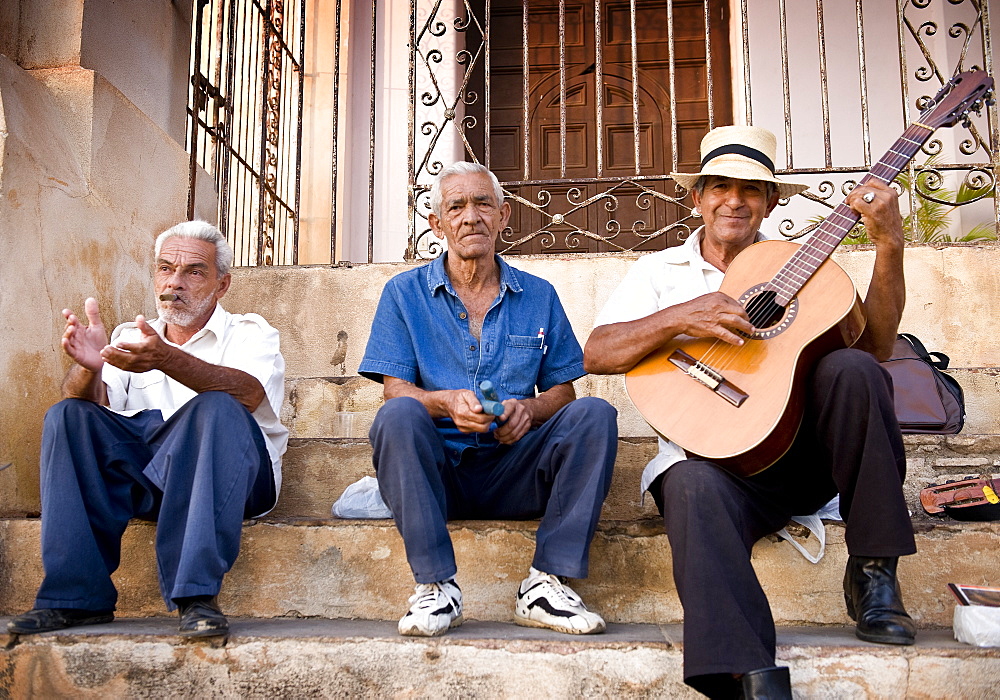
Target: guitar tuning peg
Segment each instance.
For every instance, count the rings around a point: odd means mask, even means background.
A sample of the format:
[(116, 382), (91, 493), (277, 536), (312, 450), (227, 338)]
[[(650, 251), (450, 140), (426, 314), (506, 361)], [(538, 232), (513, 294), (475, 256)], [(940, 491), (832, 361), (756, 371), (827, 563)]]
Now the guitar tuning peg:
[(972, 123), (968, 115), (964, 115), (961, 120), (961, 123), (963, 127), (967, 129), (971, 128)]

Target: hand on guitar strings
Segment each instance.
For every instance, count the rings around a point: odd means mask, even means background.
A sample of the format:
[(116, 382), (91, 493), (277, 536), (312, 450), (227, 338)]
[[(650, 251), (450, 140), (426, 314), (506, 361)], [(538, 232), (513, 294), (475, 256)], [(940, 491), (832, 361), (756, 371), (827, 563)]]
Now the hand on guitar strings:
[(744, 344), (743, 335), (750, 335), (755, 331), (743, 306), (729, 296), (721, 292), (712, 292), (669, 308), (680, 315), (681, 333), (694, 337), (713, 337), (730, 344), (739, 346)]

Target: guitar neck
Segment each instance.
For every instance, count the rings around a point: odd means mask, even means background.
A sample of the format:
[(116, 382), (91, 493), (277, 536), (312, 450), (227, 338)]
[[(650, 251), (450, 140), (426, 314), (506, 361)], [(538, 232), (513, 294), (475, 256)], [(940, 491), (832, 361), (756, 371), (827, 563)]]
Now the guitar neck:
[[(814, 233), (778, 272), (764, 289), (776, 292), (775, 302), (783, 306), (787, 305), (823, 262), (825, 262), (859, 220), (859, 214), (842, 201), (820, 225)], [(888, 184), (897, 176), (930, 137), (934, 130), (920, 124), (910, 125), (858, 184), (864, 184), (874, 179)]]

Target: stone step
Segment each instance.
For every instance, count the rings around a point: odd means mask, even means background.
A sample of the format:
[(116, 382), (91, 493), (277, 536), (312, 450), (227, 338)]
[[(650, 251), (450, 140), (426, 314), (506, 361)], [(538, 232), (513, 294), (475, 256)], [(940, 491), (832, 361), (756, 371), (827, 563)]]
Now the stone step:
[[(262, 315), (281, 331), (283, 352), (288, 363), (288, 377), (350, 376), (356, 373), (368, 339), (371, 324), (383, 286), (393, 276), (415, 266), (409, 263), (383, 263), (353, 266), (291, 266), (233, 269), (233, 283), (225, 299), (226, 309), (239, 313), (251, 311)], [(1000, 296), (1000, 278), (994, 272), (1000, 257), (1000, 248), (992, 245), (957, 245), (940, 247), (908, 246), (904, 258), (908, 302), (899, 328), (919, 336), (928, 349), (948, 353), (955, 368), (998, 367), (994, 347), (980, 339), (992, 337), (995, 320), (991, 300)], [(520, 256), (510, 259), (512, 265), (550, 281), (554, 285), (581, 344), (590, 335), (596, 315), (639, 255), (631, 253), (619, 254)], [(842, 246), (834, 254), (834, 259), (848, 272), (864, 296), (875, 256), (872, 247)]]
[[(350, 438), (334, 439), (299, 439), (291, 439), (284, 461), (282, 494), (273, 515), (280, 517), (326, 518), (330, 515), (332, 505), (348, 485), (366, 475), (374, 475), (371, 460), (371, 449), (367, 440)], [(1000, 435), (981, 435), (961, 434), (954, 436), (905, 436), (908, 458), (908, 476), (904, 489), (911, 511), (920, 513), (919, 490), (930, 483), (938, 483), (946, 479), (988, 472), (1000, 472)], [(602, 514), (603, 519), (615, 521), (638, 520), (654, 516), (656, 512), (650, 497), (641, 505), (639, 489), (641, 471), (656, 452), (656, 441), (652, 438), (621, 438), (612, 486)]]
[[(401, 539), (390, 521), (267, 519), (245, 525), (241, 554), (223, 587), (221, 601), (229, 614), (248, 617), (312, 617), (393, 620), (402, 615), (413, 586)], [(675, 624), (682, 618), (672, 579), (669, 544), (658, 519), (628, 522), (602, 521), (592, 547), (590, 576), (573, 584), (590, 606), (610, 622)], [(957, 523), (924, 517), (915, 518), (919, 553), (901, 560), (900, 575), (907, 609), (922, 628), (949, 627), (955, 602), (945, 585), (950, 582), (998, 586), (996, 556), (1000, 523)], [(841, 585), (847, 555), (842, 523), (828, 523), (826, 554), (818, 564), (810, 564), (787, 542), (771, 536), (755, 545), (753, 560), (779, 625), (848, 625)], [(530, 566), (537, 522), (457, 521), (450, 525), (467, 613), (474, 620), (511, 621), (516, 588)], [(0, 519), (0, 615), (13, 615), (30, 608), (42, 576), (39, 553), (40, 522), (36, 519)], [(137, 521), (128, 527), (123, 543), (122, 564), (114, 579), (120, 592), (119, 613), (125, 617), (162, 615), (165, 609), (158, 591), (153, 545), (155, 525)]]
[[(289, 378), (286, 382), (286, 398), (281, 417), (293, 437), (308, 438), (366, 438), (374, 416), (383, 403), (382, 385), (357, 375), (350, 376)], [(967, 418), (963, 432), (969, 434), (1000, 434), (1000, 368), (962, 368), (947, 370), (961, 385), (965, 394)], [(602, 397), (618, 410), (619, 435), (625, 437), (651, 437), (655, 434), (626, 395), (622, 377), (588, 375), (574, 382), (577, 395)]]
[[(231, 619), (231, 636), (224, 642), (184, 642), (176, 635), (176, 618), (124, 619), (109, 624), (22, 638), (0, 651), (0, 697), (157, 697), (388, 697), (563, 698), (606, 697), (626, 699), (702, 697), (682, 683), (682, 636), (679, 626), (647, 624), (611, 625), (603, 635), (576, 637), (503, 623), (470, 621), (440, 638), (404, 638), (396, 635), (394, 623), (344, 620)], [(949, 630), (921, 631), (912, 648), (860, 643), (846, 627), (790, 627), (777, 630), (777, 662), (788, 666), (797, 698), (996, 698), (996, 679), (1000, 666), (1000, 649), (976, 648), (954, 641)]]

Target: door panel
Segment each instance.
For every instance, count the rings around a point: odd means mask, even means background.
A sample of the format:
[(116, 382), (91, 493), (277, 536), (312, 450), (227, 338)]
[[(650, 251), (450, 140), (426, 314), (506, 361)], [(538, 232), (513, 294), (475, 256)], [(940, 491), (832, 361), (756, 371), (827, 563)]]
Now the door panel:
[[(563, 41), (564, 73), (560, 73), (559, 0), (528, 0), (528, 91), (525, 99), (523, 65), (523, 3), (519, 0), (492, 0), (490, 22), (490, 166), (507, 189), (524, 200), (511, 202), (516, 212), (497, 249), (513, 253), (557, 253), (578, 250), (659, 249), (678, 242), (675, 237), (649, 234), (688, 214), (687, 209), (645, 193), (643, 187), (670, 196), (678, 195), (673, 182), (666, 179), (676, 160), (681, 169), (697, 168), (699, 140), (709, 128), (704, 0), (673, 1), (674, 100), (671, 108), (669, 19), (666, 0), (638, 0), (634, 19), (638, 86), (633, 97), (632, 18), (629, 1), (601, 0), (601, 42), (596, 46), (594, 1), (565, 0)], [(731, 123), (727, 3), (723, 0), (710, 0), (713, 23), (711, 47), (716, 89), (713, 103), (715, 124)], [(485, 75), (482, 70), (473, 76), (472, 89), (486, 95)], [(599, 56), (603, 72), (599, 125), (596, 78)], [(477, 101), (467, 110), (484, 124), (485, 101)], [(471, 141), (480, 161), (485, 161), (482, 132)], [(527, 154), (525, 150), (525, 110), (528, 114)], [(622, 182), (639, 176), (638, 182)]]

